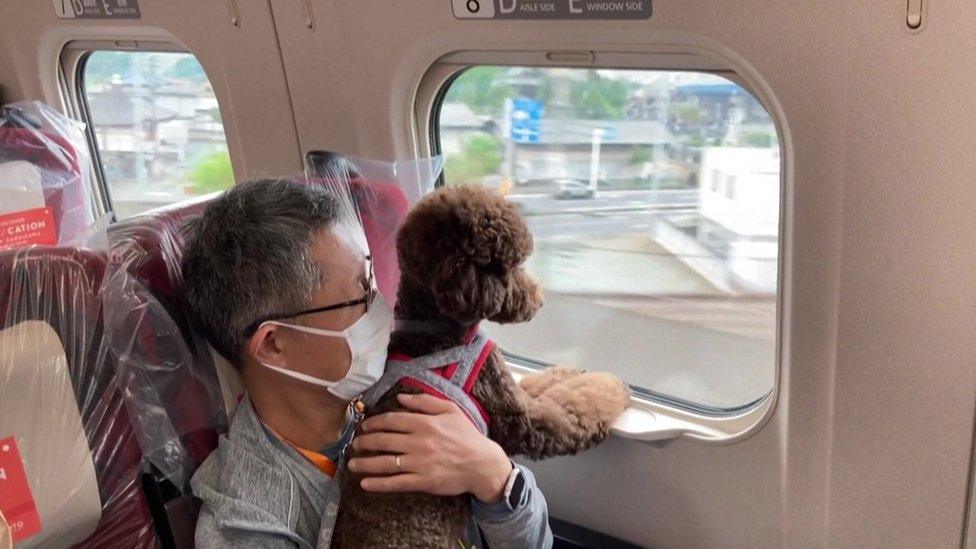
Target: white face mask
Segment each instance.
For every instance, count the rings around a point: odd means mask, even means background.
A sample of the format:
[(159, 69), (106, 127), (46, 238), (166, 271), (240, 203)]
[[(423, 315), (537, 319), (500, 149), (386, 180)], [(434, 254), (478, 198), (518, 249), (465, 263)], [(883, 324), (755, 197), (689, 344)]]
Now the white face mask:
[(352, 400), (378, 381), (384, 372), (394, 315), (392, 309), (378, 291), (368, 307), (368, 311), (347, 329), (340, 331), (333, 331), (272, 321), (267, 322), (312, 334), (345, 339), (351, 352), (351, 363), (347, 373), (341, 380), (330, 381), (261, 362), (267, 368), (302, 381), (327, 388), (330, 393), (346, 401)]

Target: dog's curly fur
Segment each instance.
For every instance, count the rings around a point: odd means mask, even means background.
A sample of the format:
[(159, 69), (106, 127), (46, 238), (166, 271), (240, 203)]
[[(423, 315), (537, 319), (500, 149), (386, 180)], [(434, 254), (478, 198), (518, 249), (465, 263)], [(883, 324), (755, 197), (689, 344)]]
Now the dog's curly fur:
[[(453, 328), (438, 333), (393, 333), (389, 351), (418, 357), (461, 344), (466, 333), (481, 321), (511, 323), (529, 321), (543, 304), (540, 289), (522, 268), (532, 249), (532, 235), (518, 211), (502, 197), (481, 187), (444, 188), (423, 199), (409, 214), (398, 234), (397, 245), (401, 277), (395, 316), (400, 319), (439, 320)], [(606, 439), (613, 421), (623, 412), (629, 400), (629, 389), (619, 379), (605, 373), (584, 373), (572, 368), (557, 366), (515, 382), (497, 345), (478, 377), (472, 391), (490, 417), (489, 436), (510, 455), (524, 455), (534, 459), (577, 453)], [(346, 548), (413, 547), (455, 547), (469, 517), (470, 496), (442, 497), (419, 493), (383, 494), (363, 492), (359, 486), (360, 476), (345, 470), (342, 476), (342, 501), (332, 546)], [(394, 395), (412, 391), (398, 386), (385, 395), (366, 415), (370, 416), (401, 408)]]

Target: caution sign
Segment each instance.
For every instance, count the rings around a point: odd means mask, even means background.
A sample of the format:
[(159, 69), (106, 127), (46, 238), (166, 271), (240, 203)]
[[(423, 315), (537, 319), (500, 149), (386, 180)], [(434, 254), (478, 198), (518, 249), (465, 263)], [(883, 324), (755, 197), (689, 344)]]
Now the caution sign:
[(141, 15), (138, 0), (52, 0), (56, 17), (66, 19), (140, 19)]
[(41, 532), (42, 527), (40, 519), (21, 458), (14, 437), (0, 439), (0, 509), (7, 524), (14, 544)]
[(564, 20), (579, 19), (649, 19), (652, 14), (652, 0), (452, 0), (453, 13), (457, 19), (560, 19)]

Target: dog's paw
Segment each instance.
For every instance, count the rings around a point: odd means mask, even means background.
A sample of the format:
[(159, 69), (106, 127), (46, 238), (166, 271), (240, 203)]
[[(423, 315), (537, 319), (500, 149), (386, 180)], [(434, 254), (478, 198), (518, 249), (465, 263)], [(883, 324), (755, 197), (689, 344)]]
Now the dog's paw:
[(542, 395), (543, 399), (548, 400), (564, 409), (567, 414), (576, 418), (579, 423), (597, 431), (606, 429), (625, 411), (630, 401), (630, 391), (628, 386), (614, 375), (602, 372), (587, 372), (571, 376), (549, 386)]
[(565, 366), (553, 366), (535, 374), (524, 376), (520, 383), (521, 387), (530, 397), (535, 398), (539, 397), (552, 386), (582, 374), (580, 370)]

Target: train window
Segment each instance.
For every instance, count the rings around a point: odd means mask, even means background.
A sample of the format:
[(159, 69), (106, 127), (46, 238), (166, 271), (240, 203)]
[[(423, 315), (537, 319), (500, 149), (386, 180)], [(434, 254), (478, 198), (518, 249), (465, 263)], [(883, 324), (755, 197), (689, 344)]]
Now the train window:
[(463, 71), (450, 80), (435, 111), (437, 146), (446, 157), (444, 178), (447, 185), (482, 183), (502, 193), (523, 212), (535, 236), (535, 250), (528, 267), (546, 290), (546, 304), (528, 325), (489, 327), (511, 356), (542, 364), (563, 363), (611, 371), (627, 379), (638, 392), (703, 411), (728, 412), (752, 405), (770, 393), (775, 380), (781, 191), (779, 142), (775, 124), (763, 106), (745, 88), (721, 76), (702, 72), (477, 66)]
[(113, 51), (94, 51), (81, 66), (81, 94), (85, 103), (89, 124), (96, 140), (103, 178), (115, 214), (120, 219), (195, 196), (225, 189), (233, 184), (234, 179), (223, 126), (214, 92), (203, 69), (193, 55), (179, 52)]

